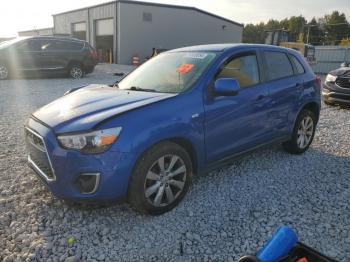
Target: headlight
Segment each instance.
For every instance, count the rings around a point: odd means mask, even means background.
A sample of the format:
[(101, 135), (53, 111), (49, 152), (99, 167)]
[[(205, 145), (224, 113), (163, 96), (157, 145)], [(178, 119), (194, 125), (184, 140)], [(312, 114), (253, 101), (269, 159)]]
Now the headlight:
[(326, 76), (326, 82), (333, 82), (333, 84), (336, 80), (337, 76), (336, 76), (329, 74)]
[(59, 135), (57, 138), (62, 147), (69, 149), (78, 150), (84, 153), (100, 153), (105, 151), (117, 140), (120, 133), (122, 129), (120, 126), (115, 128), (108, 129), (92, 132), (73, 135)]

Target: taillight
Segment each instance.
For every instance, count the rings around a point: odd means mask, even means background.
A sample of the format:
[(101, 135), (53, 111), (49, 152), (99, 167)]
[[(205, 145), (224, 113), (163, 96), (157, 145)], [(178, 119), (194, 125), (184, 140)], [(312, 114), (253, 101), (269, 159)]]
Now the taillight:
[(94, 49), (90, 49), (90, 55), (93, 59), (97, 59), (97, 51)]
[(318, 85), (321, 86), (321, 77), (318, 75), (317, 74), (315, 80)]

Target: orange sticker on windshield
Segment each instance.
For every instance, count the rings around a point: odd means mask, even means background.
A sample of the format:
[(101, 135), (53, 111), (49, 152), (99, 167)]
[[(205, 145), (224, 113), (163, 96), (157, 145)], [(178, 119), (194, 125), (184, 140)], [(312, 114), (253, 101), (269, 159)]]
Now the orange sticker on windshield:
[(189, 72), (193, 69), (194, 65), (192, 64), (183, 64), (177, 68), (176, 71), (177, 72), (183, 74), (185, 74)]

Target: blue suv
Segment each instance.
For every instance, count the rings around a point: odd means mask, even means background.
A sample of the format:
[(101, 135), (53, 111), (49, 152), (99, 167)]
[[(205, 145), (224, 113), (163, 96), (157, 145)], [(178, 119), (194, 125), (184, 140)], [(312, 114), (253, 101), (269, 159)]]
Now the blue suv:
[(158, 215), (175, 207), (188, 191), (193, 175), (226, 164), (238, 155), (271, 143), (281, 143), (286, 151), (298, 155), (307, 150), (313, 139), (320, 112), (320, 79), (316, 77), (303, 57), (295, 50), (265, 45), (223, 44), (189, 47), (165, 52), (150, 60), (112, 86), (90, 85), (71, 92), (36, 111), (27, 121), (25, 130), (29, 164), (48, 186), (52, 193), (59, 198), (77, 201), (103, 201), (126, 198), (133, 207), (142, 212)]

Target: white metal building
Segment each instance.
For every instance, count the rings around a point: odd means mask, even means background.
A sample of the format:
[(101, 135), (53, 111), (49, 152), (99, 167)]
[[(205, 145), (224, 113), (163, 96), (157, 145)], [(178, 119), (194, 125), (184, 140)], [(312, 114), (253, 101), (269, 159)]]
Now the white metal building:
[(185, 46), (202, 44), (225, 43), (241, 42), (242, 36), (243, 25), (225, 18), (209, 13), (193, 7), (169, 5), (125, 0), (119, 0), (99, 5), (89, 7), (53, 15), (55, 35), (68, 35), (86, 40), (97, 49), (102, 60), (116, 63), (127, 64), (131, 64), (133, 55), (138, 55), (141, 61), (152, 54), (152, 48), (163, 49), (172, 49)]
[(49, 36), (53, 34), (53, 28), (41, 28), (40, 29), (36, 29), (24, 31), (17, 32), (20, 37), (25, 36)]

